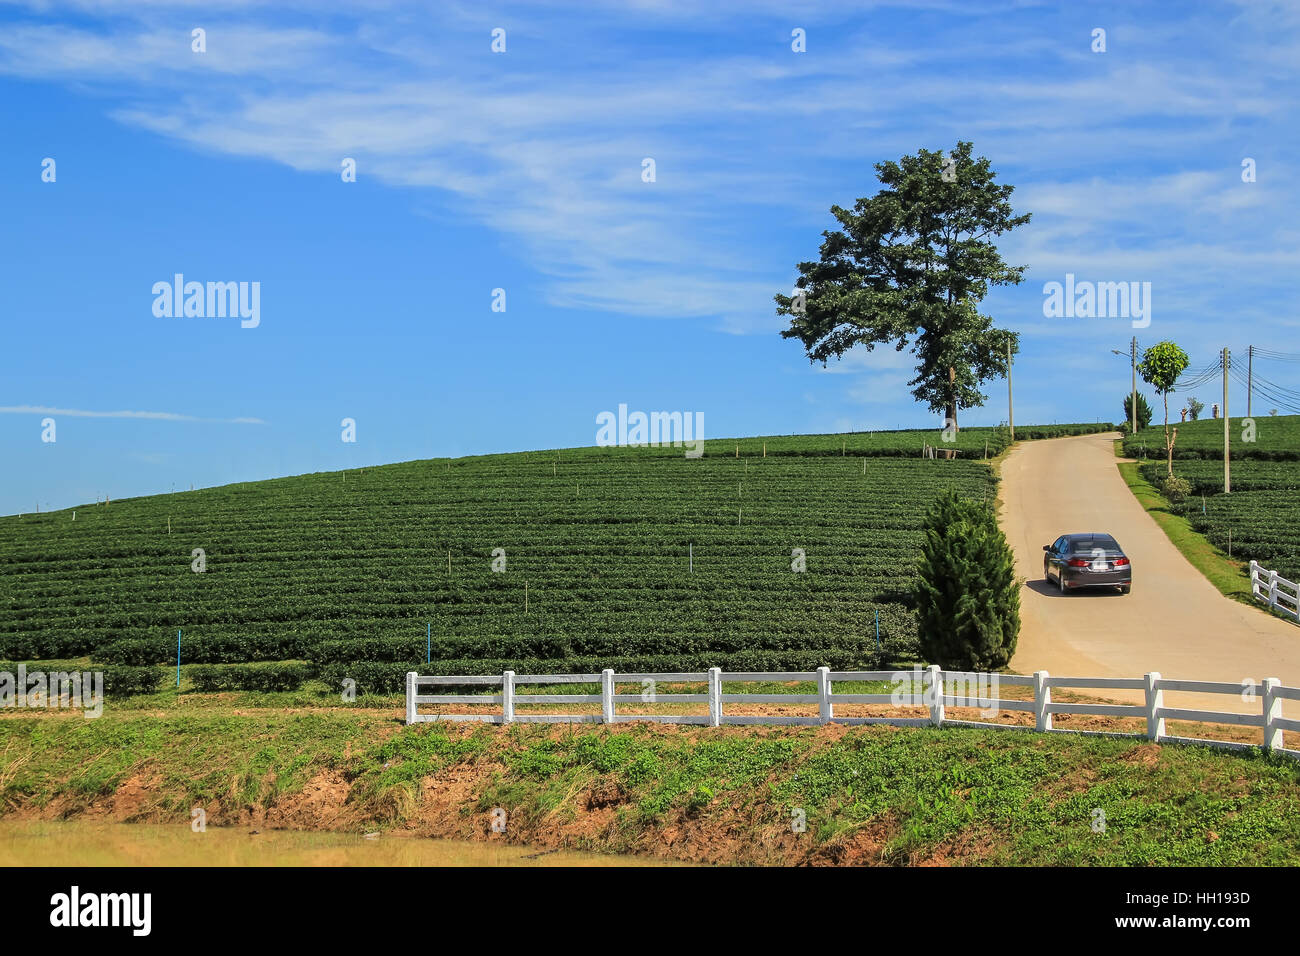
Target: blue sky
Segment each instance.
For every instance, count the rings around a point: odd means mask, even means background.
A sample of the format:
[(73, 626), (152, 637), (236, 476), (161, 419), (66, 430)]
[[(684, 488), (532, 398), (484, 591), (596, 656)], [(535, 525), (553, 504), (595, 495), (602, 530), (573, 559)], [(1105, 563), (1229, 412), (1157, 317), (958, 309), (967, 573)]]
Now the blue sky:
[[(1029, 266), (1022, 286), (992, 291), (983, 309), (1023, 336), (1015, 375), (1018, 423), (1118, 419), (1129, 366), (1109, 350), (1172, 337), (1203, 367), (1222, 346), (1300, 352), (1297, 65), (1300, 61), (1300, 6), (1294, 3), (886, 3), (270, 4), (83, 3), (0, 4), (0, 216), (5, 348), (0, 349), (0, 514), (411, 458), (594, 444), (597, 413), (618, 408), (702, 411), (708, 437), (942, 425), (910, 396), (908, 353), (853, 354), (823, 370), (782, 337), (771, 295), (791, 289), (798, 260), (814, 257), (832, 205), (876, 193), (873, 163), (970, 139), (1034, 220), (1000, 243), (1007, 261)], [(1045, 319), (1042, 286), (1069, 273), (1082, 280), (1151, 282), (1152, 325), (1135, 331), (1127, 319)], [(152, 286), (180, 272), (190, 280), (260, 282), (261, 325), (242, 329), (237, 319), (155, 317)], [(986, 407), (963, 412), (963, 425), (1005, 420), (1005, 382), (988, 382)], [(1294, 364), (1257, 369), (1295, 388)], [(357, 182), (341, 182), (342, 158), (357, 160)], [(357, 442), (340, 441), (342, 418), (356, 419)], [(41, 442), (42, 418), (56, 419), (57, 442)], [(491, 52), (491, 30), (505, 29), (506, 53)], [(806, 53), (791, 51), (792, 29), (806, 30)], [(56, 182), (41, 182), (43, 158), (56, 160)], [(192, 52), (192, 29), (206, 30), (206, 53)], [(1242, 183), (1243, 158), (1256, 160), (1257, 181)], [(491, 311), (494, 288), (506, 289), (506, 312)], [(655, 159), (656, 182), (642, 182), (643, 158)], [(1106, 30), (1106, 53), (1091, 51), (1097, 27)]]

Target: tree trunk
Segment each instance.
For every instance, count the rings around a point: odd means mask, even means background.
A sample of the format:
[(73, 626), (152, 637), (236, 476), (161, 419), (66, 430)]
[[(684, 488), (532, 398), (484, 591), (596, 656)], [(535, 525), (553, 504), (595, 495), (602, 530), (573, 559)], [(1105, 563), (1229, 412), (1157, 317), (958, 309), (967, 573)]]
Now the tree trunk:
[(950, 399), (948, 411), (948, 415), (954, 436), (956, 435), (958, 430), (957, 421), (957, 402), (955, 384), (955, 368), (950, 366), (949, 369), (950, 395)]
[(1173, 444), (1170, 439), (1169, 426), (1169, 420), (1167, 392), (1164, 392), (1164, 405), (1165, 419), (1164, 428), (1167, 451), (1167, 477), (1172, 478), (1172, 452)]
[[(957, 417), (957, 405), (955, 383), (955, 368), (950, 366), (949, 370), (950, 392), (950, 401), (948, 409), (948, 415), (949, 421), (945, 422), (945, 429), (951, 427), (954, 443), (958, 434)], [(945, 459), (951, 459), (955, 457), (955, 449), (950, 448), (945, 450)]]

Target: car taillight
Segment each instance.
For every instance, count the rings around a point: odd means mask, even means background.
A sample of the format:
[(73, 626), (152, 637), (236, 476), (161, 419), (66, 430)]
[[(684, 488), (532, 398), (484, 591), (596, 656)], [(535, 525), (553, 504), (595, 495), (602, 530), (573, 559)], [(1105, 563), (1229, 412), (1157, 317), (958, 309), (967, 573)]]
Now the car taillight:
[(1092, 563), (1088, 560), (1079, 558), (1073, 558), (1068, 561), (1068, 566), (1073, 567), (1088, 567)]
[(1130, 563), (1128, 557), (1120, 557), (1115, 559), (1113, 563), (1115, 567), (1126, 566)]

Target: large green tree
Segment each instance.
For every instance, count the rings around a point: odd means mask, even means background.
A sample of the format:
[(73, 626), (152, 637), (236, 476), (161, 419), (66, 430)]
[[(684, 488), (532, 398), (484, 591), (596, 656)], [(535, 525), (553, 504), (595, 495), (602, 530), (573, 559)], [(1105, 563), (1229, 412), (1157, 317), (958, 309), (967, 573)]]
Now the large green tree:
[(918, 360), (912, 396), (949, 418), (955, 431), (958, 409), (981, 406), (987, 397), (978, 388), (983, 381), (1007, 374), (1007, 343), (1017, 352), (1018, 335), (992, 327), (992, 319), (977, 308), (991, 286), (1020, 283), (1025, 268), (1006, 265), (992, 239), (1030, 220), (1030, 214), (1015, 216), (1008, 200), (1015, 187), (997, 184), (988, 159), (972, 157), (972, 143), (960, 141), (951, 155), (927, 150), (874, 166), (883, 188), (872, 198), (859, 198), (852, 209), (830, 207), (841, 228), (824, 232), (819, 260), (799, 263), (795, 294), (775, 296), (778, 314), (792, 317), (782, 336), (801, 340), (811, 361), (824, 364), (858, 344), (870, 352), (877, 344), (892, 343), (899, 352), (911, 344)]

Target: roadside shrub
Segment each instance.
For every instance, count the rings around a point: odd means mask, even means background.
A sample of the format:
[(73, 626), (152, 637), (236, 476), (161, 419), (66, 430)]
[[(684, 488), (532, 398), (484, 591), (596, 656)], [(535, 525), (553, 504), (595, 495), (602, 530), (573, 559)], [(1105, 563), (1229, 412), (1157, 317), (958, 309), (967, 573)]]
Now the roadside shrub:
[(968, 670), (992, 670), (1005, 666), (1014, 654), (1019, 630), (1019, 589), (1015, 574), (1013, 553), (999, 527), (991, 504), (982, 500), (964, 499), (951, 490), (937, 501), (926, 516), (917, 590), (918, 625), (921, 648), (926, 659), (945, 668)]
[(106, 696), (119, 697), (151, 693), (157, 691), (165, 673), (163, 669), (149, 666), (138, 667), (109, 665), (103, 667), (93, 666), (94, 670), (102, 671), (104, 678), (104, 691)]
[(200, 664), (189, 667), (186, 672), (196, 691), (206, 692), (242, 690), (266, 692), (295, 690), (314, 675), (314, 668), (306, 662), (283, 661), (246, 664)]
[[(1150, 424), (1152, 416), (1152, 411), (1144, 395), (1138, 391), (1137, 396), (1137, 424), (1139, 430), (1147, 428)], [(1132, 392), (1126, 394), (1123, 401), (1124, 419), (1125, 423), (1131, 423), (1133, 415), (1131, 410), (1132, 400)]]
[(1160, 485), (1161, 493), (1172, 503), (1182, 503), (1191, 493), (1192, 488), (1189, 480), (1178, 476), (1172, 476), (1164, 479)]

